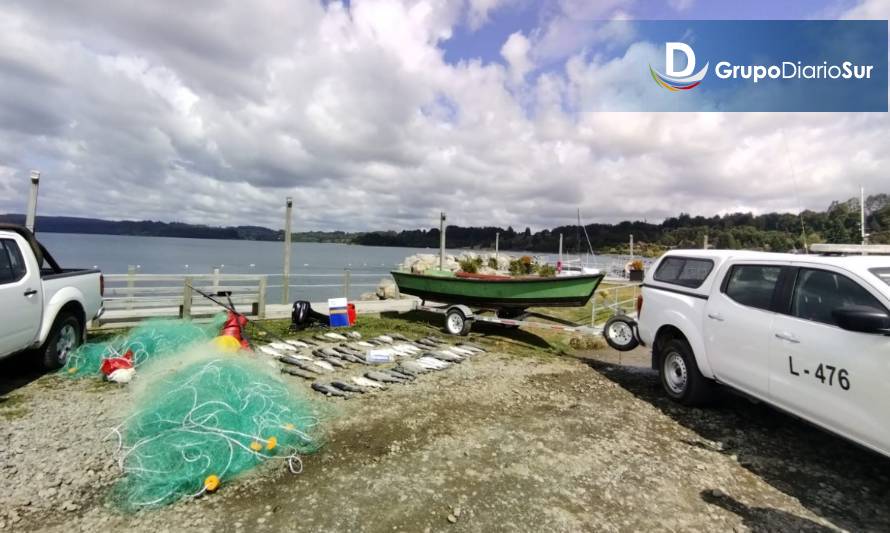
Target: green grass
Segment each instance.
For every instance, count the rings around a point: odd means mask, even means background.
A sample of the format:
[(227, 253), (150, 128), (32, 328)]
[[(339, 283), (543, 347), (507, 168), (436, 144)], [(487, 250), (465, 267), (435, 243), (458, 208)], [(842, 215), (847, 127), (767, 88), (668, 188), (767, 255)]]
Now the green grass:
[[(599, 325), (614, 314), (614, 310), (606, 305), (613, 305), (615, 298), (615, 291), (605, 291), (618, 285), (602, 283), (597, 290), (593, 298), (584, 307), (548, 308), (533, 308), (529, 310), (548, 315), (577, 324), (589, 325), (594, 302), (597, 308), (595, 322)], [(633, 299), (636, 294), (633, 287), (617, 289), (619, 302)], [(623, 310), (629, 313), (633, 311), (634, 303), (628, 302), (623, 305)]]

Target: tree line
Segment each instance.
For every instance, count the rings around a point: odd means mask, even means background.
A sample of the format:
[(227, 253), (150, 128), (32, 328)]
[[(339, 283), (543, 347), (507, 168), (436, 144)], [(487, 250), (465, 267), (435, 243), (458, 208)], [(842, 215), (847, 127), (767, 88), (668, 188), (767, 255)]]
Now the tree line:
[[(499, 249), (552, 253), (558, 251), (559, 235), (563, 235), (563, 249), (568, 252), (587, 251), (587, 238), (596, 252), (627, 253), (629, 235), (634, 235), (637, 253), (656, 255), (670, 248), (701, 248), (706, 236), (711, 247), (727, 249), (747, 249), (782, 252), (801, 250), (807, 245), (817, 243), (860, 243), (860, 215), (858, 199), (843, 202), (834, 202), (824, 211), (807, 210), (798, 215), (787, 213), (770, 213), (759, 215), (748, 213), (736, 213), (706, 217), (682, 213), (658, 223), (627, 221), (611, 224), (598, 223), (585, 225), (587, 237), (579, 226), (564, 226), (533, 232), (528, 228), (518, 232), (513, 228), (448, 226), (446, 230), (447, 244), (449, 248), (494, 248), (495, 236), (499, 233)], [(353, 243), (373, 246), (439, 247), (439, 228), (430, 229), (364, 233), (356, 236)], [(890, 195), (878, 194), (866, 199), (867, 227), (873, 243), (890, 243)]]

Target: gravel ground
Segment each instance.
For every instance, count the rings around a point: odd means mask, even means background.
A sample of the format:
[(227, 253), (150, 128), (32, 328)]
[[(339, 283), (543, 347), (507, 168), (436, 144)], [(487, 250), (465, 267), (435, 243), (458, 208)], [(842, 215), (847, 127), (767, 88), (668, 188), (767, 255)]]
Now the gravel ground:
[(328, 423), (328, 444), (320, 454), (306, 458), (304, 473), (293, 476), (276, 463), (209, 496), (148, 512), (124, 515), (106, 503), (107, 489), (120, 475), (111, 457), (116, 443), (102, 438), (119, 420), (128, 395), (126, 388), (89, 380), (74, 381), (29, 373), (7, 362), (0, 369), (0, 461), (0, 530), (103, 530), (175, 531), (184, 527), (201, 531), (308, 530), (396, 531), (635, 530), (698, 531), (756, 531), (889, 530), (890, 522), (890, 461), (768, 408), (726, 393), (713, 407), (704, 410), (679, 407), (663, 398), (641, 349), (621, 357), (609, 350), (588, 352), (578, 357), (519, 357), (506, 350), (484, 354), (444, 372), (419, 378), (416, 383), (348, 400), (320, 398), (336, 413)]

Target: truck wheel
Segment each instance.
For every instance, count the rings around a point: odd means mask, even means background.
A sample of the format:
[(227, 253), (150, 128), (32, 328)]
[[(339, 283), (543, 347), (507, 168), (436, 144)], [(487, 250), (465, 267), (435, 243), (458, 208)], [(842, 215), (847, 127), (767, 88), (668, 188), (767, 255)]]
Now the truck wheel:
[(469, 334), (472, 325), (472, 321), (466, 318), (463, 312), (458, 309), (452, 309), (447, 312), (445, 322), (445, 329), (449, 334), (454, 335), (465, 336)]
[(672, 339), (664, 345), (660, 352), (660, 366), (659, 371), (662, 387), (670, 398), (682, 404), (690, 406), (702, 405), (708, 402), (713, 392), (713, 382), (702, 375), (699, 370), (692, 349), (684, 339)]
[(71, 313), (63, 312), (56, 317), (42, 350), (44, 367), (48, 370), (53, 370), (61, 367), (66, 363), (69, 355), (81, 344), (83, 337), (83, 328), (77, 317)]
[(639, 342), (634, 332), (635, 322), (633, 319), (624, 315), (617, 315), (610, 318), (605, 324), (603, 330), (603, 335), (608, 345), (614, 349), (620, 351), (630, 351), (638, 346)]

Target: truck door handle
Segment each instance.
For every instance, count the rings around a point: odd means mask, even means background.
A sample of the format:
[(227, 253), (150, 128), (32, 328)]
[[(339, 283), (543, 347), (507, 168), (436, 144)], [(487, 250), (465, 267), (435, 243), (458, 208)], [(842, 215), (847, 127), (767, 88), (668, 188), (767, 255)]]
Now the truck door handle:
[(28, 289), (24, 291), (24, 296), (29, 297), (34, 295), (37, 294), (38, 291), (33, 289)]
[(714, 314), (710, 313), (706, 316), (711, 319), (716, 321), (723, 322), (724, 320), (723, 316), (719, 314)]
[(793, 335), (789, 333), (785, 332), (778, 332), (780, 333), (775, 333), (775, 337), (779, 339), (784, 340), (791, 343), (796, 344), (800, 343), (800, 340)]

